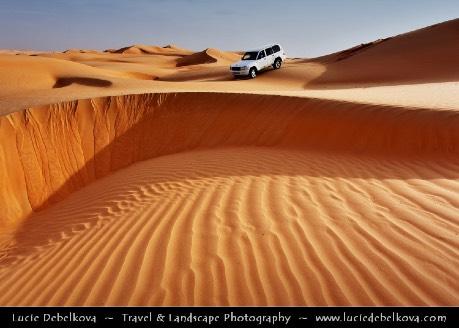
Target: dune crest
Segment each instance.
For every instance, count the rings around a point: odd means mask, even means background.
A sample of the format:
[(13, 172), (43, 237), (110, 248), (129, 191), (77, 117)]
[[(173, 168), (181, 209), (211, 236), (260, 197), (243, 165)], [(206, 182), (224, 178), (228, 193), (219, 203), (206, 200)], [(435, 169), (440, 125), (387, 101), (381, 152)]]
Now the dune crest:
[(136, 45), (101, 53), (76, 49), (61, 53), (0, 52), (0, 305), (454, 305), (459, 304), (459, 122), (458, 19), (315, 59), (287, 59), (281, 69), (262, 72), (255, 79), (233, 80), (227, 66), (241, 55), (209, 48), (197, 53), (171, 45), (163, 47)]
[(220, 64), (225, 63), (230, 63), (239, 60), (240, 56), (239, 54), (229, 52), (225, 52), (217, 49), (212, 48), (208, 48), (200, 52), (194, 53), (190, 55), (182, 57), (177, 60), (177, 67), (193, 65), (204, 64), (215, 63), (219, 62)]
[(163, 47), (147, 45), (134, 45), (116, 49), (109, 49), (105, 51), (111, 53), (137, 55), (141, 54), (160, 55), (187, 55), (192, 53), (191, 51), (183, 48), (180, 48), (176, 46), (170, 45)]
[(459, 34), (459, 19), (443, 22), (407, 33), (362, 45), (343, 51), (312, 60), (327, 63), (327, 71), (317, 79), (309, 82), (306, 87), (332, 86), (339, 87), (355, 87), (361, 85), (386, 85), (455, 81), (458, 81), (459, 71), (459, 57), (455, 54), (459, 53), (459, 45), (457, 41)]
[[(8, 209), (2, 223), (16, 221), (32, 210), (40, 210), (61, 199), (98, 178), (138, 161), (193, 149), (233, 146), (271, 146), (344, 152), (391, 157), (428, 157), (437, 156), (454, 158), (459, 152), (459, 114), (453, 115), (445, 111), (434, 111), (360, 105), (329, 101), (264, 95), (175, 93), (123, 96), (76, 101), (27, 110), (0, 117), (0, 132), (4, 157), (0, 163), (7, 175), (3, 184), (19, 188), (15, 193), (8, 189), (0, 199), (0, 205)], [(219, 110), (214, 110), (214, 103), (220, 103)], [(23, 204), (19, 208), (7, 204)], [(12, 181), (23, 181), (19, 185)]]
[(459, 224), (456, 214), (458, 185), (459, 117), (447, 112), (359, 105), (329, 101), (264, 95), (171, 93), (123, 96), (83, 100), (30, 109), (0, 117), (0, 161), (2, 184), (0, 206), (4, 209), (2, 223), (4, 233), (0, 242), (0, 305), (390, 305), (453, 305), (459, 299), (457, 263), (459, 245), (455, 233)]

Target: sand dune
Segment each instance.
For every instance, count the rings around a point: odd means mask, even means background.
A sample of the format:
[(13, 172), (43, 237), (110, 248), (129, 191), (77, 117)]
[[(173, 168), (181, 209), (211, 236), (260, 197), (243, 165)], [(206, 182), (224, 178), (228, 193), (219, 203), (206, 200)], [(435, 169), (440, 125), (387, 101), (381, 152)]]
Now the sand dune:
[(0, 74), (0, 81), (2, 88), (0, 91), (0, 97), (4, 95), (8, 95), (25, 91), (42, 90), (48, 90), (53, 89), (60, 78), (92, 78), (102, 80), (108, 80), (114, 78), (122, 78), (124, 75), (114, 71), (96, 68), (81, 64), (55, 58), (49, 58), (34, 56), (18, 56), (0, 55)]
[[(458, 160), (459, 118), (447, 112), (385, 107), (374, 108), (336, 102), (274, 96), (217, 94), (164, 94), (160, 95), (126, 96), (69, 103), (10, 114), (2, 124), (2, 144), (3, 172), (17, 172), (3, 177), (4, 184), (12, 187), (0, 198), (10, 211), (4, 226), (17, 228), (2, 250), (1, 304), (56, 305), (147, 304), (151, 305), (362, 304), (454, 304), (458, 299), (456, 260), (458, 252), (457, 225)], [(215, 102), (222, 104), (217, 112), (213, 109)], [(324, 134), (326, 125), (334, 127)]]
[(200, 52), (185, 56), (177, 60), (177, 67), (183, 66), (194, 65), (202, 64), (215, 63), (219, 62), (221, 64), (225, 64), (223, 63), (229, 64), (236, 61), (240, 59), (240, 55), (235, 53), (226, 52), (216, 49), (212, 48), (208, 48)]
[(457, 41), (459, 33), (459, 18), (444, 23), (438, 24), (390, 38), (358, 46), (341, 52), (316, 59), (315, 61), (327, 63), (327, 70), (318, 79), (308, 82), (307, 87), (333, 86), (338, 87), (354, 87), (358, 85), (386, 85), (453, 81), (457, 81), (459, 73), (459, 57), (455, 54), (459, 53), (459, 45)]
[[(238, 54), (210, 48), (196, 53), (172, 45), (164, 47), (137, 45), (121, 49), (135, 48), (135, 54), (128, 54), (117, 51), (102, 53), (83, 53), (79, 51), (66, 53), (41, 53), (32, 57), (25, 54), (17, 55), (0, 55), (1, 84), (0, 95), (0, 114), (31, 107), (73, 100), (116, 95), (167, 92), (200, 92), (205, 91), (272, 94), (340, 100), (378, 105), (383, 104), (414, 107), (454, 109), (459, 108), (459, 97), (454, 97), (458, 89), (459, 75), (457, 57), (458, 19), (422, 29), (315, 59), (301, 60), (287, 60), (281, 70), (262, 72), (255, 81), (241, 80), (235, 81), (228, 70), (228, 64), (238, 58)], [(99, 79), (109, 81), (102, 87), (74, 84), (63, 88), (52, 88), (55, 82), (50, 63), (41, 61), (42, 57), (59, 60), (59, 75), (65, 78)], [(74, 66), (75, 62), (83, 66)]]
[(372, 305), (376, 304), (395, 305), (454, 304), (458, 301), (457, 276), (458, 255), (457, 222), (458, 163), (448, 163), (447, 168), (436, 161), (425, 162), (384, 160), (341, 155), (263, 148), (231, 148), (183, 153), (140, 162), (98, 181), (45, 211), (35, 214), (20, 228), (3, 259), (0, 274), (0, 303), (11, 305), (216, 305)]
[[(77, 101), (17, 112), (0, 118), (2, 136), (3, 168), (7, 173), (5, 184), (22, 188), (16, 192), (8, 191), (0, 201), (0, 206), (13, 209), (9, 204), (27, 202), (26, 208), (38, 210), (66, 197), (70, 193), (96, 179), (138, 161), (193, 149), (235, 146), (266, 146), (288, 148), (313, 149), (395, 157), (418, 156), (455, 158), (459, 152), (459, 114), (446, 111), (425, 110), (384, 106), (370, 106), (332, 101), (261, 95), (188, 93), (124, 96)], [(17, 185), (12, 181), (21, 181), (23, 176), (25, 185)], [(22, 216), (12, 214), (10, 221), (14, 221)], [(216, 103), (220, 104), (217, 112), (214, 107)]]
[(96, 54), (100, 53), (99, 51), (90, 49), (83, 49), (71, 48), (73, 49), (68, 49), (63, 52), (63, 53), (68, 54), (81, 53), (92, 54)]
[(106, 52), (124, 54), (137, 55), (141, 54), (160, 55), (182, 55), (180, 56), (188, 55), (192, 53), (192, 51), (182, 48), (180, 48), (174, 45), (168, 45), (164, 47), (144, 45), (134, 45), (132, 46), (125, 47), (118, 49), (114, 49), (116, 50), (110, 49), (106, 50)]
[(459, 301), (459, 217), (459, 75), (457, 58), (458, 19), (445, 23), (352, 48), (320, 58), (287, 60), (281, 70), (263, 72), (254, 80), (233, 80), (227, 66), (241, 55), (210, 48), (197, 53), (172, 45), (162, 47), (138, 45), (103, 52), (72, 49), (64, 53), (0, 52), (0, 305), (457, 305)]

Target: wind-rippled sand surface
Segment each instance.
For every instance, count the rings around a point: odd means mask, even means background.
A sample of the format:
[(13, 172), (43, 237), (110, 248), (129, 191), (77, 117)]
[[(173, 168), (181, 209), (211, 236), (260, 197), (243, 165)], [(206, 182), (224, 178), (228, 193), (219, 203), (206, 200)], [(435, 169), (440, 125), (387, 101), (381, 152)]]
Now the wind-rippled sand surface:
[(458, 223), (457, 217), (459, 184), (457, 177), (458, 163), (384, 160), (341, 155), (259, 148), (231, 148), (170, 155), (134, 164), (92, 184), (45, 211), (35, 214), (19, 230), (3, 264), (0, 276), (3, 304), (114, 305), (213, 305), (270, 305), (421, 304), (453, 304), (457, 301)]
[[(210, 48), (197, 53), (176, 47), (135, 46), (104, 52), (72, 50), (50, 54), (9, 53), (0, 55), (0, 231), (0, 305), (458, 305), (459, 299), (459, 119), (457, 55), (457, 41), (458, 19), (381, 41), (312, 60), (289, 60), (280, 71), (268, 71), (254, 80), (233, 81), (226, 70), (237, 54)], [(372, 64), (383, 61), (392, 67), (388, 73)], [(27, 67), (33, 78), (27, 79), (22, 73)]]

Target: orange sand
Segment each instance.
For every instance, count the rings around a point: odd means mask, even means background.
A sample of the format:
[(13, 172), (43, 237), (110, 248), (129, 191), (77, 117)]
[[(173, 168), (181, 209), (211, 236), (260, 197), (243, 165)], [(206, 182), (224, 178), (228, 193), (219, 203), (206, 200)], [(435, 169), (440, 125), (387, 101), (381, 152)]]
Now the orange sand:
[(239, 55), (211, 48), (196, 53), (173, 45), (164, 47), (138, 45), (104, 52), (74, 49), (62, 53), (0, 52), (0, 73), (0, 305), (459, 305), (459, 100), (459, 70), (458, 53), (459, 19), (319, 58), (288, 60), (281, 70), (264, 72), (255, 80), (232, 80), (227, 67)]

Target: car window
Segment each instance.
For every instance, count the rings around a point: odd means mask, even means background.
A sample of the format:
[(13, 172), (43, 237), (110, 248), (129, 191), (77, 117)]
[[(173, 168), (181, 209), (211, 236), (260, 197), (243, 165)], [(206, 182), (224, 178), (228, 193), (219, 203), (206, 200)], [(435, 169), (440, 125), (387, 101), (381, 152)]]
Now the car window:
[(256, 52), (247, 52), (243, 55), (242, 60), (255, 60), (257, 57), (258, 53)]
[(261, 50), (258, 56), (258, 59), (261, 59), (265, 57), (265, 53), (263, 49), (262, 52)]
[(280, 46), (278, 45), (274, 45), (272, 48), (274, 53), (281, 51), (280, 50)]
[(266, 49), (265, 50), (267, 56), (268, 56), (273, 54), (273, 49), (272, 48), (268, 48)]

